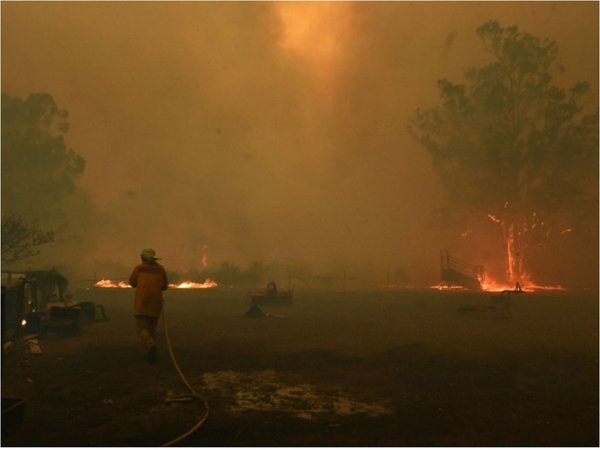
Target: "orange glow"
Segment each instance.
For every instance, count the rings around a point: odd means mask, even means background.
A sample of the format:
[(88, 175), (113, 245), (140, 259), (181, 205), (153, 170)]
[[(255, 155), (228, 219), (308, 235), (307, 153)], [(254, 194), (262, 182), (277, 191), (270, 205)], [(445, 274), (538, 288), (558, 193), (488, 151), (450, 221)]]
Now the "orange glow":
[[(534, 282), (529, 275), (525, 274), (519, 282), (522, 292), (549, 291), (565, 291), (566, 289), (559, 285), (539, 285)], [(502, 282), (495, 281), (486, 275), (483, 280), (480, 281), (481, 289), (484, 291), (489, 292), (514, 291), (516, 287), (516, 283)], [(432, 289), (441, 290), (467, 290), (464, 286), (456, 285), (450, 285), (438, 284), (429, 287)]]
[[(481, 282), (481, 286), (482, 290), (490, 292), (498, 292), (506, 290), (515, 290), (515, 283), (501, 282), (496, 281), (486, 276), (486, 279)], [(527, 287), (522, 285), (521, 288), (524, 291), (530, 291)]]
[[(525, 274), (519, 282), (522, 291), (526, 292), (543, 291), (563, 291), (566, 289), (559, 285), (545, 285), (545, 286), (536, 284), (529, 275)], [(516, 283), (498, 282), (492, 279), (487, 275), (481, 283), (482, 290), (490, 292), (498, 292), (506, 290), (515, 290)]]
[(465, 286), (455, 285), (438, 284), (436, 285), (430, 286), (431, 289), (444, 290), (466, 290)]
[(515, 280), (515, 271), (516, 263), (515, 252), (514, 245), (515, 247), (514, 230), (514, 224), (509, 224), (508, 228), (506, 240), (506, 248), (507, 246), (506, 254), (507, 258), (508, 280)]
[(127, 282), (121, 281), (115, 282), (111, 280), (106, 279), (102, 279), (94, 284), (95, 287), (104, 288), (131, 288), (131, 287)]
[(345, 47), (352, 34), (352, 5), (341, 2), (276, 2), (274, 7), (281, 24), (281, 30), (278, 43), (279, 47), (288, 54), (298, 59), (307, 65), (312, 73), (328, 91), (333, 88), (333, 80), (346, 51)]
[(178, 284), (169, 284), (169, 288), (184, 289), (200, 289), (213, 288), (218, 286), (218, 283), (210, 279), (206, 279), (203, 283), (201, 283), (190, 281), (185, 281)]
[(493, 221), (497, 223), (500, 223), (501, 222), (496, 216), (492, 214), (488, 214), (487, 216)]

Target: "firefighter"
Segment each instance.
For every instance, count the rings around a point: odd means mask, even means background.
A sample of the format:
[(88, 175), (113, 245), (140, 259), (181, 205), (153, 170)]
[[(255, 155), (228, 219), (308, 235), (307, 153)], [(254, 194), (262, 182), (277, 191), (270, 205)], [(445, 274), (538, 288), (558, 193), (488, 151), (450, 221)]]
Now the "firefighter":
[(148, 363), (152, 364), (156, 362), (157, 340), (157, 327), (162, 308), (163, 299), (162, 292), (168, 288), (168, 280), (164, 267), (158, 264), (155, 249), (147, 248), (141, 251), (141, 263), (135, 267), (130, 277), (129, 282), (132, 287), (136, 288), (134, 304), (134, 314), (136, 321), (137, 331), (142, 343), (147, 351), (146, 359)]

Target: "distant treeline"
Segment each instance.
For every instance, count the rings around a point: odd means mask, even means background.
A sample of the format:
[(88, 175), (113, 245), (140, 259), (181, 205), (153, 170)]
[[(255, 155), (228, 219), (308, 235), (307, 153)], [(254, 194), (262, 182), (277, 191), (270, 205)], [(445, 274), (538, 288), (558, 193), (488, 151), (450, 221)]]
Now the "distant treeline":
[(222, 287), (247, 288), (255, 288), (262, 287), (272, 281), (281, 287), (324, 288), (393, 287), (411, 287), (411, 278), (407, 270), (401, 268), (385, 274), (378, 274), (339, 269), (322, 273), (315, 273), (306, 266), (285, 264), (276, 262), (267, 263), (259, 261), (252, 262), (244, 268), (230, 261), (226, 261), (213, 268), (186, 272), (166, 271), (172, 283), (187, 281), (203, 282), (207, 279), (215, 281)]
[(214, 268), (208, 268), (201, 270), (183, 272), (167, 271), (169, 279), (175, 282), (191, 280), (201, 282), (208, 279), (218, 282), (220, 286), (245, 287), (258, 287), (270, 281), (274, 281), (279, 284), (286, 282), (290, 275), (289, 267), (276, 263), (265, 263), (256, 261), (249, 264), (244, 268), (230, 261), (226, 261)]

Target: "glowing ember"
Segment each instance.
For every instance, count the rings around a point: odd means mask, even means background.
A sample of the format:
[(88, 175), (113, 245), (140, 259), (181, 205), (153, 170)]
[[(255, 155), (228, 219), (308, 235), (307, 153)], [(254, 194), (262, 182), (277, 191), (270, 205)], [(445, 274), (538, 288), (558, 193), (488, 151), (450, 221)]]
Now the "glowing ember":
[(531, 291), (564, 291), (567, 290), (563, 287), (559, 285), (545, 285), (545, 286), (534, 284), (529, 284), (522, 289), (525, 291), (533, 292)]
[(501, 222), (496, 216), (492, 214), (488, 214), (488, 218), (489, 218), (493, 221), (497, 223), (500, 223)]
[(169, 288), (186, 289), (200, 289), (213, 288), (218, 286), (218, 283), (210, 279), (206, 279), (203, 283), (194, 282), (190, 281), (185, 281), (181, 283), (177, 284), (169, 284)]
[(106, 279), (102, 279), (94, 284), (95, 287), (104, 288), (131, 288), (131, 287), (127, 282), (121, 281), (116, 282), (111, 280)]
[(444, 290), (465, 290), (467, 289), (463, 286), (457, 285), (438, 284), (436, 285), (430, 286), (431, 289)]

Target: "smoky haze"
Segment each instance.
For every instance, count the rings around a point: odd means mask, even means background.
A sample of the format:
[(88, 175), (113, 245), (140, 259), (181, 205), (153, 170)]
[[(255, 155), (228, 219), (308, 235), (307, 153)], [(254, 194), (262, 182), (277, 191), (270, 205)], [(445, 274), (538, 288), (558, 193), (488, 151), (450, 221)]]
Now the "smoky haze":
[[(153, 246), (168, 268), (182, 271), (200, 267), (203, 253), (211, 265), (230, 260), (241, 266), (257, 259), (310, 266), (314, 272), (369, 271), (376, 276), (404, 268), (415, 282), (437, 282), (440, 248), (451, 247), (477, 258), (458, 237), (432, 226), (432, 210), (445, 205), (445, 197), (428, 155), (407, 133), (408, 120), (417, 108), (433, 106), (438, 100), (436, 81), (442, 77), (461, 82), (466, 68), (491, 62), (474, 30), (490, 18), (558, 42), (564, 71), (556, 81), (567, 86), (580, 79), (592, 85), (588, 108), (598, 105), (598, 6), (595, 2), (471, 3), (374, 3), (94, 2), (3, 2), (2, 7), (2, 91), (22, 98), (33, 92), (49, 92), (60, 107), (69, 110), (68, 145), (88, 161), (80, 181), (99, 216), (92, 223), (78, 223), (77, 211), (73, 211), (72, 225), (79, 234), (77, 262), (65, 261), (89, 274), (109, 264), (133, 265), (141, 248)], [(54, 248), (52, 256), (74, 254)]]

